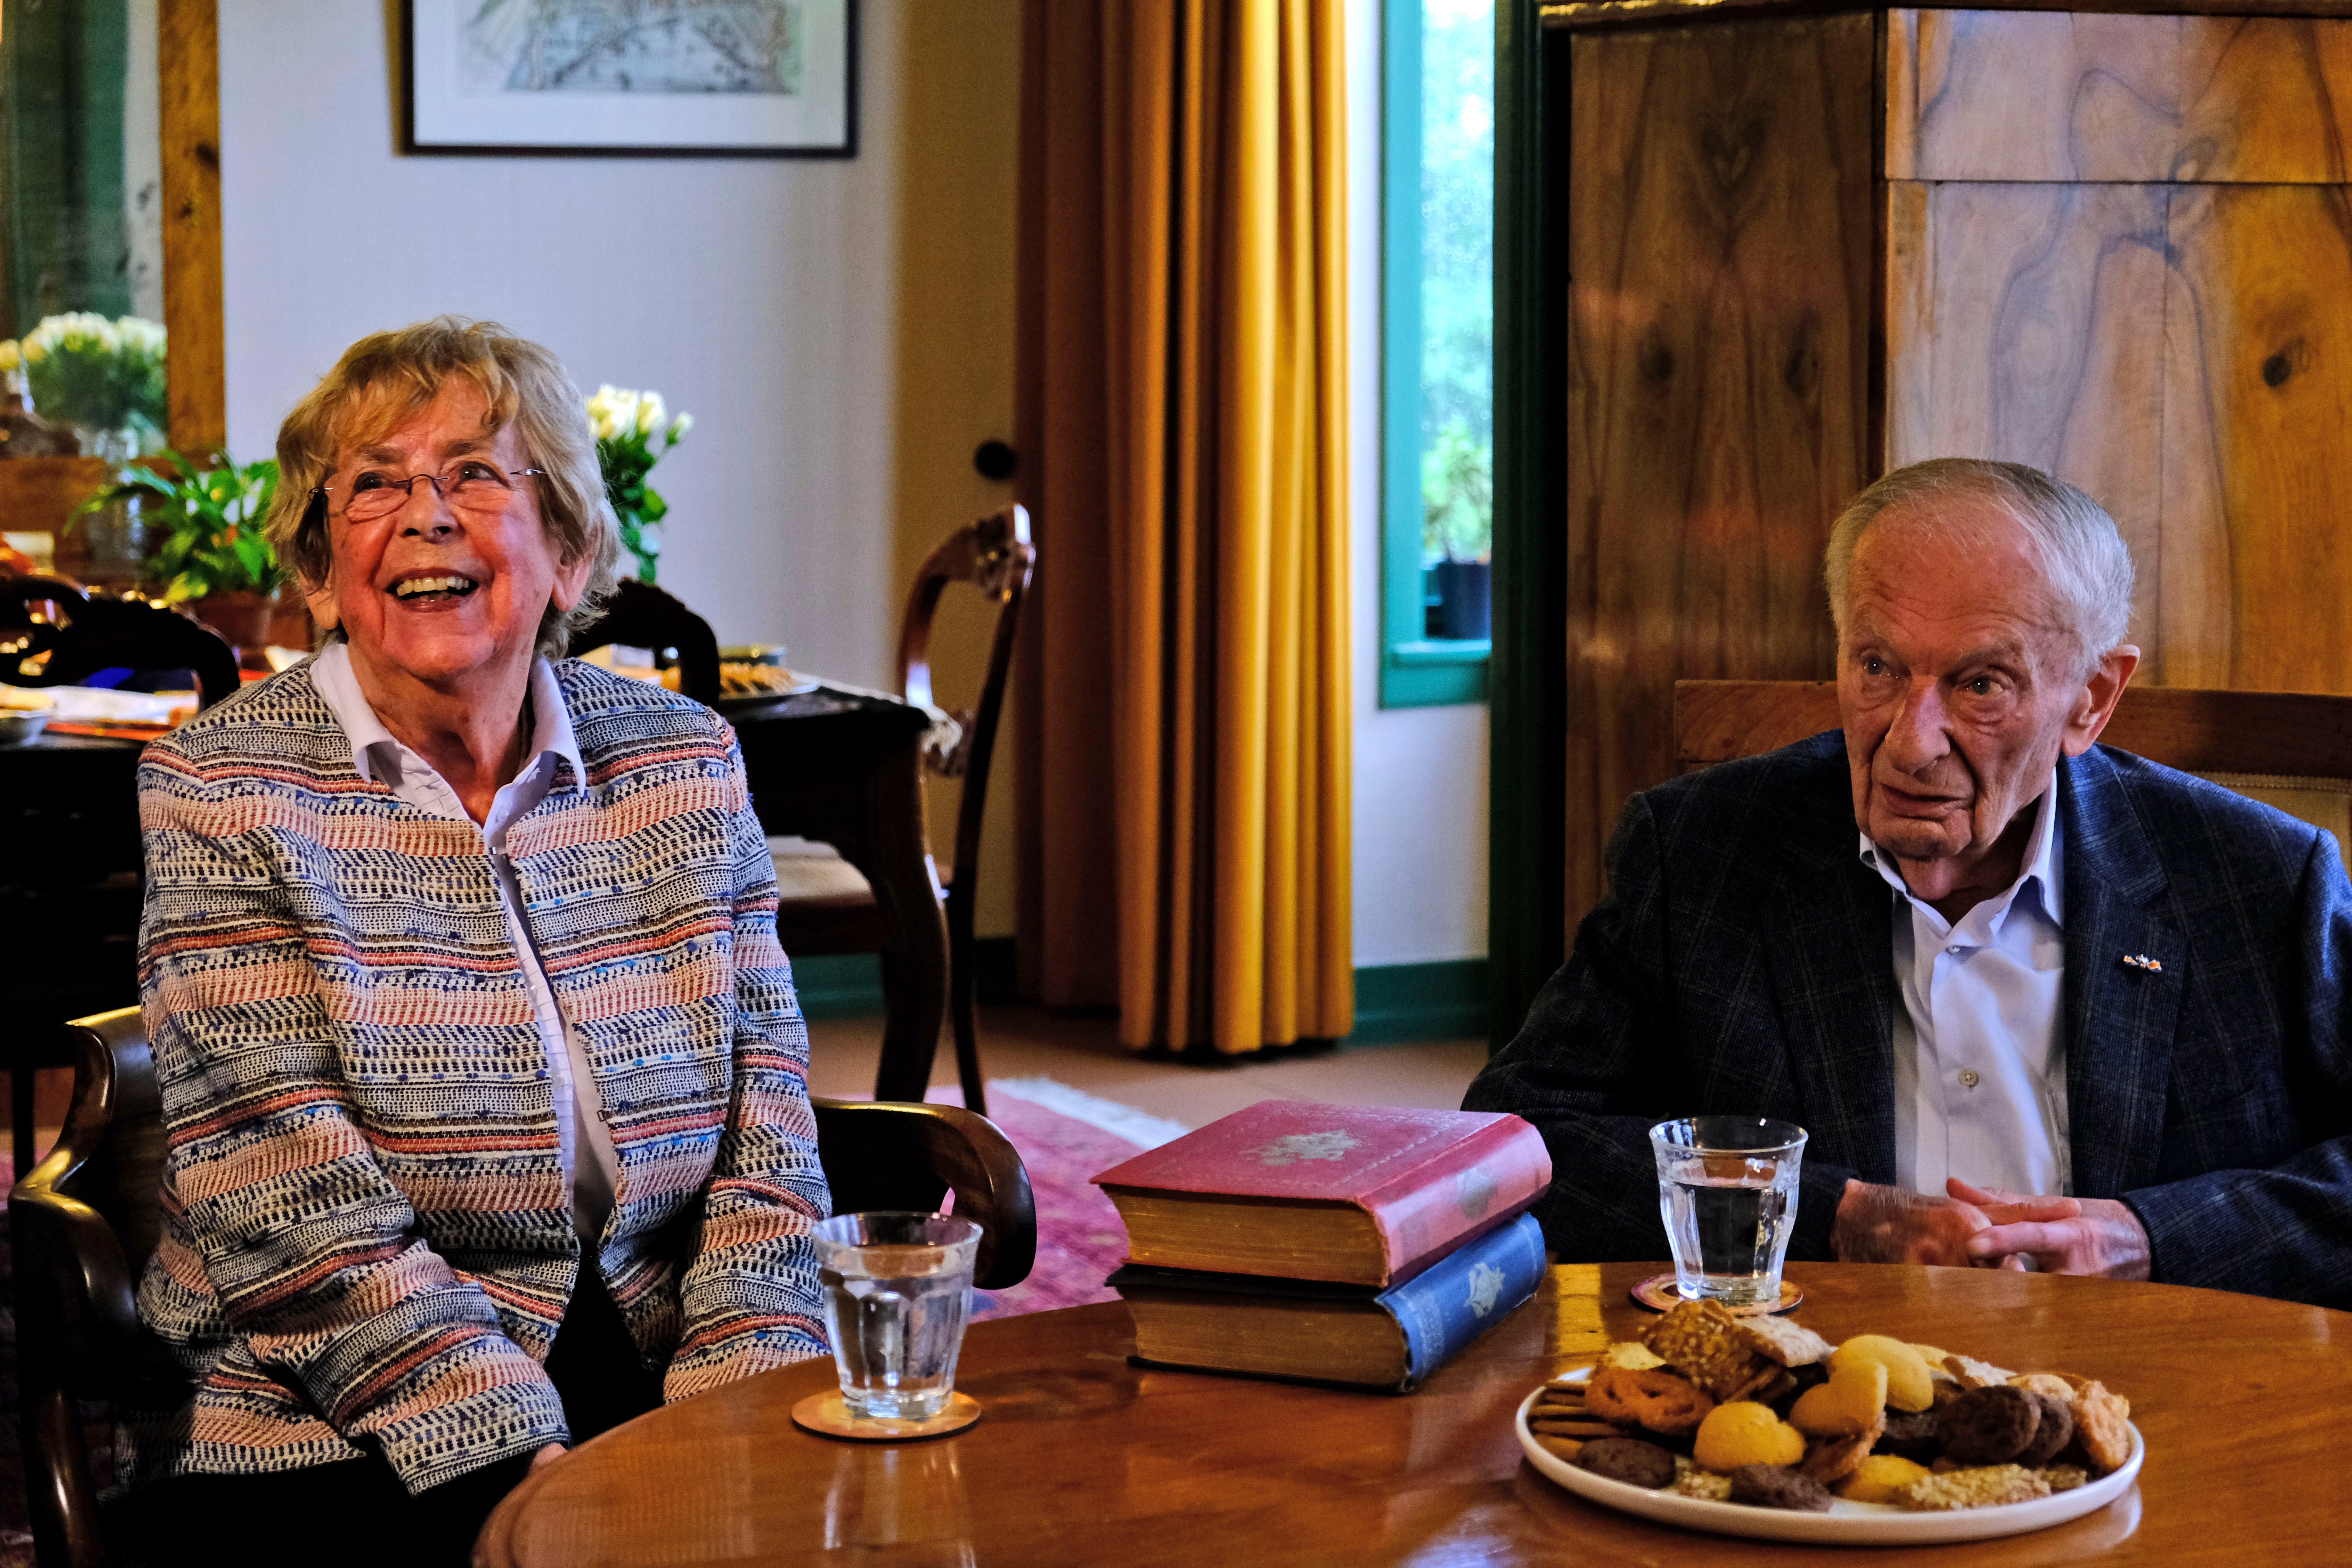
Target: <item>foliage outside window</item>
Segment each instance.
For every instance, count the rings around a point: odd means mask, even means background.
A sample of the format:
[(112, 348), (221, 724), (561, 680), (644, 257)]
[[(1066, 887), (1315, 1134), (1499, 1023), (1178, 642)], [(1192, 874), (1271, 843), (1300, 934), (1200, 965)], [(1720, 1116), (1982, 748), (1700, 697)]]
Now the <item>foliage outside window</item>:
[(1384, 644), (1381, 699), (1387, 707), (1482, 700), (1489, 641), (1493, 516), (1494, 0), (1387, 0), (1384, 34), (1383, 373)]

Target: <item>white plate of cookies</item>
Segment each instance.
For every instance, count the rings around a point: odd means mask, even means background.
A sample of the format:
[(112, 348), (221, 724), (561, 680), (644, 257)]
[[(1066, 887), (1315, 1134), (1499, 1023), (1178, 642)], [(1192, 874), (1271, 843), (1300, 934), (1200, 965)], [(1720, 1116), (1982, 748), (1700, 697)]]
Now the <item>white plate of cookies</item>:
[(1530, 1392), (1515, 1421), (1521, 1449), (1540, 1474), (1589, 1501), (1665, 1524), (1731, 1536), (1829, 1544), (1937, 1544), (2031, 1532), (2104, 1509), (2132, 1488), (2146, 1452), (2125, 1400), (2096, 1382), (2057, 1372), (2021, 1372), (1888, 1335), (1863, 1334), (1836, 1346), (1786, 1319), (1738, 1319), (1713, 1303), (1686, 1302), (1660, 1319), (1641, 1342), (1611, 1345), (1598, 1366), (1578, 1370)]

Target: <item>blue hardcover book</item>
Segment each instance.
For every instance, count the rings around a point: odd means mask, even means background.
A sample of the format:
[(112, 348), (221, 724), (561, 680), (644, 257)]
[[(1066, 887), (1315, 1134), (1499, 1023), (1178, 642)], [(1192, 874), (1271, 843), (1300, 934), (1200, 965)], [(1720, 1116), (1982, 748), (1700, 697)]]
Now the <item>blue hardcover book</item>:
[(1377, 1292), (1360, 1287), (1127, 1265), (1108, 1279), (1127, 1301), (1136, 1326), (1136, 1361), (1151, 1364), (1408, 1391), (1533, 1296), (1547, 1268), (1542, 1233), (1533, 1215), (1524, 1215), (1511, 1224), (1475, 1239), (1405, 1282)]

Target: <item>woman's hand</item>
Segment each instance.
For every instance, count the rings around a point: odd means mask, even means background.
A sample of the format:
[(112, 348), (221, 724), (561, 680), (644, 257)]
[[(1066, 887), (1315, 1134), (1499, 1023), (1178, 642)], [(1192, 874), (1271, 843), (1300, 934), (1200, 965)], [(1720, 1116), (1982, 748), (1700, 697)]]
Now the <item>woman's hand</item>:
[(567, 1447), (561, 1443), (548, 1443), (536, 1451), (532, 1457), (530, 1467), (530, 1472), (534, 1473), (569, 1452)]

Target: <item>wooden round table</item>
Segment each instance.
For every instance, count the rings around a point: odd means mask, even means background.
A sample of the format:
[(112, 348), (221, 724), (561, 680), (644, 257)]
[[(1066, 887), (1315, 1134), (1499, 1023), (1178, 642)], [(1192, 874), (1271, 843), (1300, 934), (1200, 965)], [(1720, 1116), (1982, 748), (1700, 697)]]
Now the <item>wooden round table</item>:
[[(1766, 1564), (1854, 1561), (1836, 1551), (1697, 1535), (1620, 1516), (1560, 1491), (1525, 1464), (1511, 1430), (1514, 1406), (1537, 1382), (1590, 1359), (1591, 1300), (1561, 1299), (1552, 1286), (1409, 1397), (1132, 1368), (1126, 1310), (1114, 1303), (989, 1321), (971, 1331), (958, 1383), (986, 1407), (977, 1426), (926, 1444), (866, 1445), (821, 1439), (792, 1426), (791, 1405), (832, 1383), (829, 1360), (790, 1367), (663, 1409), (595, 1440), (519, 1486), (493, 1517), (477, 1548), (478, 1564), (582, 1568), (602, 1564), (800, 1563), (825, 1552), (905, 1564), (1517, 1563)], [(1876, 1330), (2027, 1369), (2063, 1370), (2099, 1378), (2129, 1398), (2149, 1452), (2137, 1488), (2095, 1516), (2029, 1536), (1923, 1550), (1923, 1565), (2129, 1563), (2263, 1565), (2334, 1559), (2352, 1521), (2352, 1473), (2341, 1425), (2352, 1402), (2352, 1314), (2216, 1292), (1991, 1271), (1814, 1264), (1789, 1270), (1808, 1293), (1797, 1318), (1833, 1339)], [(1608, 1331), (1630, 1338), (1650, 1319), (1624, 1293), (1657, 1266), (1604, 1265), (1598, 1298)]]

